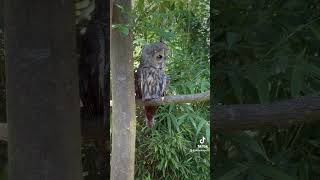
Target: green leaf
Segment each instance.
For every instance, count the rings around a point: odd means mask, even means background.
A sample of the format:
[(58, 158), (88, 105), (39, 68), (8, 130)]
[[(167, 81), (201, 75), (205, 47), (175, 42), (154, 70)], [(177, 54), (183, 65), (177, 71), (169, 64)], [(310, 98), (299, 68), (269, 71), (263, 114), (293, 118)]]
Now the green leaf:
[(112, 25), (112, 28), (116, 30), (117, 30), (123, 34), (127, 36), (129, 33), (129, 26), (124, 24), (116, 24)]
[(303, 88), (304, 84), (304, 72), (301, 65), (300, 64), (296, 64), (298, 65), (295, 65), (292, 72), (291, 85), (291, 96), (294, 97), (298, 97)]
[(201, 82), (200, 88), (201, 92), (207, 91), (209, 89), (210, 85), (211, 84), (207, 81), (203, 80)]
[(138, 10), (143, 11), (145, 1), (143, 0), (137, 0), (137, 2), (136, 6)]
[(251, 180), (265, 180), (265, 176), (259, 174), (255, 171), (251, 171), (251, 169), (248, 174), (248, 179)]
[(170, 135), (172, 131), (171, 123), (171, 119), (169, 115), (167, 118), (167, 124)]
[(255, 164), (252, 166), (253, 170), (254, 170), (263, 175), (272, 179), (290, 180), (297, 180), (295, 179), (297, 178), (290, 176), (282, 171), (283, 170), (278, 169), (275, 167), (270, 166), (262, 164)]
[(184, 114), (179, 117), (178, 117), (177, 121), (178, 119), (178, 123), (179, 127), (186, 119), (187, 121), (187, 116), (191, 116), (187, 113)]
[(228, 49), (231, 49), (236, 43), (240, 41), (240, 37), (239, 34), (238, 34), (234, 32), (227, 32), (226, 39), (228, 47)]
[(314, 64), (312, 63), (306, 63), (304, 69), (305, 67), (305, 71), (310, 73), (312, 75), (320, 79), (320, 68)]
[(260, 102), (267, 102), (270, 100), (269, 95), (268, 79), (271, 75), (267, 69), (262, 65), (258, 64), (254, 64), (249, 66), (247, 71), (247, 75), (246, 75), (248, 79), (251, 83), (257, 90)]
[(310, 175), (309, 173), (310, 171), (310, 167), (309, 163), (305, 160), (301, 160), (301, 162), (299, 164), (300, 168), (299, 166), (299, 178), (302, 179), (309, 179)]
[(261, 82), (256, 85), (256, 86), (258, 93), (259, 99), (261, 103), (265, 103), (270, 101), (269, 92), (268, 82)]
[(210, 142), (210, 126), (207, 126), (206, 129), (206, 137), (208, 142)]
[(176, 129), (178, 133), (179, 132), (180, 132), (179, 124), (178, 123), (177, 118), (173, 115), (175, 114), (170, 114), (172, 122)]
[(310, 26), (310, 28), (318, 40), (320, 40), (320, 30), (319, 25), (318, 27), (315, 23), (314, 25)]
[(233, 71), (232, 71), (228, 73), (229, 80), (230, 82), (234, 92), (235, 92), (236, 96), (241, 104), (242, 104), (243, 101), (242, 96), (242, 89), (239, 77), (240, 76)]
[(196, 124), (193, 117), (188, 117), (188, 118), (191, 122), (194, 128), (197, 129), (197, 125)]
[(196, 116), (196, 118), (200, 120), (199, 124), (198, 124), (196, 132), (196, 136), (200, 135), (199, 134), (199, 133), (203, 127), (207, 122), (206, 120), (199, 116)]
[(230, 170), (223, 174), (224, 175), (220, 177), (216, 180), (236, 180), (240, 175), (248, 170), (248, 167), (243, 165), (239, 165), (234, 168)]
[(169, 113), (173, 112), (173, 110), (174, 110), (176, 106), (174, 104), (170, 104), (169, 107)]
[(116, 4), (115, 3), (116, 7), (120, 9), (120, 12), (124, 12), (125, 10), (125, 8), (121, 5), (117, 3)]
[(265, 159), (269, 161), (269, 159), (265, 151), (265, 150), (262, 145), (259, 144), (254, 138), (243, 132), (239, 132), (241, 133), (235, 133), (225, 134), (223, 135), (229, 138), (227, 139), (229, 139), (235, 143), (244, 150), (247, 150), (255, 153), (260, 155), (265, 158)]

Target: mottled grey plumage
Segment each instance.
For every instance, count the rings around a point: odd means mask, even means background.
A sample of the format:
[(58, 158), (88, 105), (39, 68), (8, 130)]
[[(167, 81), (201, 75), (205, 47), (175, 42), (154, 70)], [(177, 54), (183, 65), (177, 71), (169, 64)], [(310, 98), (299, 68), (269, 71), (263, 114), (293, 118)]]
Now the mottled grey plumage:
[[(142, 55), (140, 64), (135, 75), (136, 96), (142, 99), (142, 101), (146, 101), (152, 99), (157, 99), (164, 95), (166, 89), (169, 83), (169, 78), (165, 74), (165, 64), (167, 57), (169, 53), (169, 50), (164, 43), (160, 42), (151, 44), (145, 46), (142, 51)], [(154, 123), (154, 115), (157, 109), (157, 106), (145, 106), (146, 123), (148, 127), (152, 127)]]
[(142, 53), (141, 61), (137, 71), (138, 79), (139, 84), (142, 98), (143, 101), (147, 100), (161, 98), (159, 97), (163, 96), (168, 84), (168, 78), (165, 74), (165, 62), (169, 52), (169, 50), (164, 43), (160, 42), (147, 45), (143, 48)]

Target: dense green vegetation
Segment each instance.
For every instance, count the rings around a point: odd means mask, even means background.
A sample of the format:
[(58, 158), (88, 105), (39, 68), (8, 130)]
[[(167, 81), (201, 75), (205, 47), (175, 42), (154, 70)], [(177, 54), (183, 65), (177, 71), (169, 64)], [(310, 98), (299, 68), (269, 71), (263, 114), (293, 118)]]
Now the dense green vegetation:
[[(212, 69), (214, 76), (219, 78), (219, 84), (213, 85), (215, 102), (226, 104), (260, 103), (271, 102), (311, 94), (319, 94), (320, 82), (320, 1), (316, 0), (288, 0), (278, 1), (274, 0), (268, 1), (264, 0), (224, 1), (215, 1), (214, 12), (214, 30), (213, 34), (214, 44), (214, 62), (216, 69)], [(319, 178), (320, 174), (320, 138), (319, 123), (307, 124), (296, 125), (286, 129), (272, 128), (264, 128), (257, 130), (237, 132), (219, 132), (216, 136), (218, 140), (217, 147), (217, 155), (215, 159), (214, 174), (217, 179), (233, 179), (237, 180), (246, 179), (258, 180), (263, 179), (302, 179), (300, 180)]]
[[(167, 63), (167, 73), (171, 79), (171, 83), (168, 91), (168, 95), (191, 94), (209, 91), (209, 0), (192, 0), (188, 1), (178, 0), (136, 0), (134, 3), (134, 10), (132, 14), (132, 23), (130, 28), (133, 29), (134, 56), (136, 68), (140, 60), (141, 50), (143, 46), (149, 43), (156, 42), (162, 38), (169, 47), (171, 51), (171, 55)], [(177, 179), (209, 179), (209, 151), (203, 152), (191, 152), (192, 149), (196, 149), (200, 139), (205, 136), (208, 141), (210, 132), (209, 127), (209, 102), (203, 102), (191, 104), (171, 104), (160, 107), (155, 118), (156, 122), (154, 129), (150, 129), (146, 128), (143, 114), (138, 110), (137, 126), (136, 157), (136, 179), (166, 179), (170, 180)], [(126, 32), (126, 27), (119, 25), (115, 25), (114, 28), (121, 28), (124, 33)], [(209, 146), (209, 142), (205, 143)]]

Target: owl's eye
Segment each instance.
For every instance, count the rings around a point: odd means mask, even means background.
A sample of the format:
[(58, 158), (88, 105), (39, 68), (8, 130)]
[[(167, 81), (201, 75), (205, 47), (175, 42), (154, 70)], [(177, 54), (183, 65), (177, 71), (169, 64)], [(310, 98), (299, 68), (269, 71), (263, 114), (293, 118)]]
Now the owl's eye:
[(158, 55), (157, 57), (158, 59), (162, 59), (163, 56), (162, 55)]

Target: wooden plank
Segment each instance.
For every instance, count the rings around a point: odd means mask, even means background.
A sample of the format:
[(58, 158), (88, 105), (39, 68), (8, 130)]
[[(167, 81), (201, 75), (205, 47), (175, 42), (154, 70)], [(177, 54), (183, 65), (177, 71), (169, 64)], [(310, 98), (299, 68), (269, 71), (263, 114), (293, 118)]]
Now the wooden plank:
[[(133, 180), (134, 178), (135, 143), (136, 133), (136, 121), (134, 85), (133, 57), (131, 31), (128, 36), (114, 29), (113, 29), (111, 39), (112, 44), (111, 47), (111, 61), (112, 95), (112, 100), (113, 104), (112, 109), (112, 143), (111, 166), (111, 180)], [(131, 0), (115, 0), (113, 8), (113, 24), (129, 24), (129, 17), (127, 13), (131, 8)], [(122, 12), (119, 6), (115, 6), (115, 4), (122, 6), (127, 11)]]

